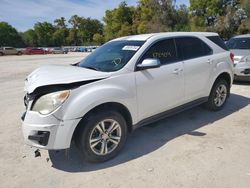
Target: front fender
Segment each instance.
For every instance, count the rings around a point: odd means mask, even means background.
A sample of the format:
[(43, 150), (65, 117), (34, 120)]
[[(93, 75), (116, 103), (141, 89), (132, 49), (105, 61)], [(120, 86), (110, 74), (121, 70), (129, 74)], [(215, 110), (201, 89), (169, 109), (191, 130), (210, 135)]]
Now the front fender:
[(63, 119), (65, 120), (81, 118), (88, 112), (92, 109), (99, 105), (110, 102), (114, 102), (119, 103), (125, 106), (129, 111), (132, 117), (132, 121), (133, 123), (137, 121), (137, 114), (136, 95), (136, 91), (134, 81), (132, 78), (123, 78), (121, 82), (125, 82), (117, 84), (120, 81), (117, 79), (115, 79), (115, 83), (113, 83), (112, 79), (106, 79), (102, 81), (83, 86), (76, 89), (72, 90), (71, 95), (69, 99), (63, 108)]

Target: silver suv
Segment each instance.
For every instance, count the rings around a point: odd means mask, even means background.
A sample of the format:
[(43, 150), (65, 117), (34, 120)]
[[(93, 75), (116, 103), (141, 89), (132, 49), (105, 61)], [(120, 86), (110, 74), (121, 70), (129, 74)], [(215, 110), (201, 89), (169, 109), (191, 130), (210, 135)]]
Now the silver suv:
[(241, 35), (231, 38), (227, 43), (228, 48), (234, 53), (234, 78), (235, 80), (250, 81), (250, 34), (246, 34), (248, 35)]
[(16, 49), (17, 48), (9, 47), (0, 47), (0, 56), (7, 55), (22, 55), (22, 52), (21, 51)]
[(124, 145), (130, 131), (147, 124), (202, 103), (206, 103), (207, 108), (214, 111), (222, 109), (229, 95), (233, 77), (233, 62), (231, 53), (224, 49), (225, 45), (217, 33), (175, 33), (157, 33), (123, 37), (111, 41), (100, 47), (80, 62), (74, 66), (64, 65), (48, 65), (37, 69), (26, 78), (25, 85), (26, 94), (25, 99), (26, 111), (22, 117), (23, 121), (23, 134), (26, 143), (34, 147), (51, 150), (70, 148), (72, 137), (86, 160), (94, 162), (106, 161), (117, 155)]

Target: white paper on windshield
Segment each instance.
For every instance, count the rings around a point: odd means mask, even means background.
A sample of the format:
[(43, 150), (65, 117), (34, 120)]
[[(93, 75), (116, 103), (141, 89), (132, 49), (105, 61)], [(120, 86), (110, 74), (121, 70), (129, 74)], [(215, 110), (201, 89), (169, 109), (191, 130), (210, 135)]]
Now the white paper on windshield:
[(125, 46), (121, 49), (124, 50), (137, 51), (138, 50), (140, 46)]

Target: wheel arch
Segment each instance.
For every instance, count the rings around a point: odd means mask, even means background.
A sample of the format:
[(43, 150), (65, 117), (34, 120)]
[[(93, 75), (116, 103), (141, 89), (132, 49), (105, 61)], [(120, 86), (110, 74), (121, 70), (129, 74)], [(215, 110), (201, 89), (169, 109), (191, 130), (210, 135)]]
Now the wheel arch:
[(231, 73), (225, 72), (223, 72), (219, 74), (213, 82), (212, 86), (210, 88), (210, 93), (215, 84), (219, 79), (223, 79), (228, 83), (229, 87), (229, 91), (228, 91), (230, 94), (230, 88), (233, 80), (230, 74)]
[(232, 83), (232, 79), (229, 73), (228, 72), (224, 72), (220, 74), (219, 74), (216, 79), (215, 82), (219, 79), (224, 79), (229, 85), (230, 87)]
[(97, 113), (98, 111), (105, 110), (112, 110), (116, 111), (121, 114), (124, 118), (126, 122), (128, 129), (129, 132), (133, 131), (132, 130), (132, 117), (130, 112), (127, 107), (120, 103), (116, 102), (107, 102), (96, 106), (92, 109), (90, 110), (84, 115), (75, 128), (74, 133), (73, 131), (72, 140), (76, 135), (76, 134), (81, 127), (85, 120), (86, 121), (87, 121), (88, 117), (92, 115), (93, 113)]

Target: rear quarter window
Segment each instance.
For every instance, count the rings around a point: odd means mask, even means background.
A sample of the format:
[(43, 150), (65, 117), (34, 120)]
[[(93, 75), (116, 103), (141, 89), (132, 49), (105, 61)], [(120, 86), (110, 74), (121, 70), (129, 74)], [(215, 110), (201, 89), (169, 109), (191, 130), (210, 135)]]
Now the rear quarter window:
[(207, 38), (213, 42), (217, 45), (224, 49), (224, 50), (228, 50), (226, 51), (230, 50), (228, 48), (222, 39), (218, 36), (208, 36)]

